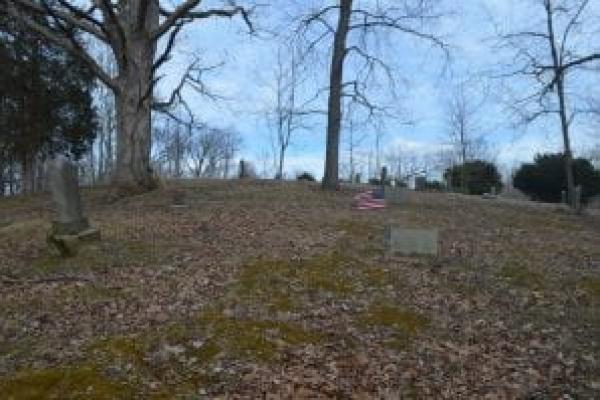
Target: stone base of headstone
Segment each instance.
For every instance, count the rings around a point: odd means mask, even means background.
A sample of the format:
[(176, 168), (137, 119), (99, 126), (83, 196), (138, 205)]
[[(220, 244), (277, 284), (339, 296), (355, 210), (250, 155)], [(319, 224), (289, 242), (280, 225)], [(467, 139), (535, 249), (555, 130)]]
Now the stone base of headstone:
[(68, 257), (75, 256), (79, 248), (84, 244), (100, 240), (101, 236), (99, 230), (89, 226), (89, 223), (85, 219), (75, 223), (63, 223), (54, 221), (51, 230), (47, 236), (47, 241), (54, 249), (58, 251), (59, 255), (63, 257)]
[(66, 222), (54, 221), (52, 222), (51, 233), (53, 235), (76, 235), (90, 227), (89, 222), (85, 217), (79, 220), (72, 222)]

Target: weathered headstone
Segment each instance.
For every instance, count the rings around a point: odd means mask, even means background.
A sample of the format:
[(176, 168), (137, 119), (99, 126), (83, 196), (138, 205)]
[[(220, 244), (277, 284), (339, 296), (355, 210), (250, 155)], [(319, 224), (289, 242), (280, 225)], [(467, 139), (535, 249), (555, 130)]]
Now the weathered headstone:
[(568, 205), (568, 202), (567, 191), (563, 190), (561, 192), (561, 203), (564, 204)]
[(438, 229), (410, 229), (395, 225), (388, 225), (385, 232), (386, 252), (390, 255), (415, 255), (438, 256), (439, 252), (438, 233)]
[(380, 181), (381, 185), (384, 186), (385, 186), (387, 179), (388, 175), (388, 171), (386, 166), (384, 166), (381, 168)]
[(408, 194), (408, 190), (404, 188), (398, 187), (387, 188), (389, 189), (385, 193), (385, 199), (388, 204), (394, 205), (398, 205), (405, 204), (407, 201)]
[(177, 189), (173, 189), (170, 191), (171, 203), (171, 207), (174, 208), (186, 208), (189, 206), (186, 204), (185, 197), (186, 199), (186, 194), (183, 190)]
[(241, 159), (239, 163), (238, 178), (242, 179), (249, 178), (256, 178), (256, 172), (253, 165), (248, 161), (242, 160)]
[(48, 162), (48, 182), (55, 208), (56, 218), (52, 223), (52, 227), (47, 240), (57, 248), (62, 256), (69, 256), (74, 254), (80, 242), (99, 239), (99, 230), (90, 227), (88, 220), (84, 217), (78, 183), (77, 167), (68, 159), (63, 156), (58, 156)]

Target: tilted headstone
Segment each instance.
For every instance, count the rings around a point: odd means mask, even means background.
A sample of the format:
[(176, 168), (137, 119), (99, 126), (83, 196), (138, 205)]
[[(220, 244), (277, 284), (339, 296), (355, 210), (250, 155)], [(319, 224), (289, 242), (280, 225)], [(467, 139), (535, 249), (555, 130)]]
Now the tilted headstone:
[(88, 220), (84, 217), (78, 183), (78, 174), (77, 167), (67, 158), (63, 156), (58, 156), (49, 161), (48, 170), (48, 182), (55, 208), (56, 217), (52, 224), (51, 231), (48, 236), (48, 241), (56, 247), (63, 256), (72, 255), (75, 251), (78, 242), (85, 240), (99, 239), (99, 231), (90, 227)]
[(395, 225), (387, 225), (385, 233), (385, 238), (386, 252), (391, 255), (415, 255), (438, 256), (439, 250), (438, 229), (410, 229)]

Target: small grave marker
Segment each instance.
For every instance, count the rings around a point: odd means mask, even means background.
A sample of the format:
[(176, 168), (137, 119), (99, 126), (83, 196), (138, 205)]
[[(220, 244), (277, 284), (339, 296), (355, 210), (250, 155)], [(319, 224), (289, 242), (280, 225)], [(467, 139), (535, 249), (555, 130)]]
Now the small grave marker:
[(398, 205), (407, 203), (408, 192), (406, 189), (398, 187), (394, 188), (389, 188), (385, 193), (385, 198), (386, 202), (392, 205)]
[(412, 229), (406, 228), (396, 225), (388, 225), (385, 232), (386, 252), (391, 255), (399, 254), (400, 255), (415, 255), (438, 256), (439, 250), (438, 229)]

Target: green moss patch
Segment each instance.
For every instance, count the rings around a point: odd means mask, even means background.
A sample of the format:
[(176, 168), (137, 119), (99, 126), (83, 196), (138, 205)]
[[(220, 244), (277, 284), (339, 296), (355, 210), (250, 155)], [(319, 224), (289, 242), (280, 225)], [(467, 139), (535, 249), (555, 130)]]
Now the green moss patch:
[(218, 312), (206, 312), (200, 318), (199, 323), (206, 327), (212, 341), (223, 350), (225, 356), (236, 358), (260, 361), (268, 361), (275, 360), (278, 356), (282, 347), (287, 346), (295, 346), (307, 344), (316, 344), (324, 339), (320, 333), (307, 330), (298, 325), (279, 321), (243, 320), (227, 317)]
[(591, 278), (584, 281), (583, 281), (581, 285), (584, 290), (593, 298), (596, 300), (600, 301), (600, 278)]
[(523, 265), (515, 264), (506, 265), (499, 271), (499, 277), (513, 285), (526, 288), (532, 290), (544, 288), (545, 281), (544, 276), (538, 272), (532, 271)]
[(271, 261), (259, 260), (247, 266), (242, 270), (237, 284), (231, 292), (231, 297), (237, 301), (260, 305), (263, 305), (271, 311), (291, 311), (302, 307), (301, 297), (308, 293), (318, 291), (327, 292), (336, 296), (345, 296), (351, 293), (355, 287), (348, 270), (358, 264), (357, 260), (342, 255), (338, 253), (332, 253), (300, 262), (286, 261)]
[(371, 238), (375, 235), (380, 231), (379, 227), (375, 223), (359, 220), (353, 220), (340, 220), (334, 225), (335, 229), (339, 231), (343, 231), (347, 234), (354, 237), (359, 237), (365, 239)]
[(392, 348), (401, 349), (405, 348), (412, 336), (416, 335), (429, 324), (429, 319), (421, 314), (411, 311), (392, 306), (383, 305), (374, 306), (369, 309), (360, 316), (357, 321), (358, 325), (365, 328), (370, 328), (383, 327), (390, 331), (390, 335), (385, 343)]
[(82, 367), (57, 368), (35, 371), (23, 371), (16, 375), (0, 381), (0, 391), (2, 398), (18, 400), (55, 399), (77, 399), (98, 400), (129, 399), (133, 398), (133, 393), (127, 385), (114, 381), (106, 377), (95, 368), (86, 366)]

